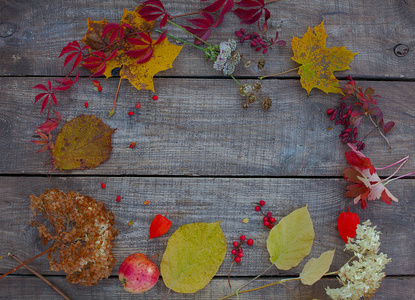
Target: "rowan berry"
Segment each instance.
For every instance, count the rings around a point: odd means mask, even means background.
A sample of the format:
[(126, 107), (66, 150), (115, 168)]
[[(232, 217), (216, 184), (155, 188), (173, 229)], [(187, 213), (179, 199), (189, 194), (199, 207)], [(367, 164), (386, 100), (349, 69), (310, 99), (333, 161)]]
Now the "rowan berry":
[(265, 201), (261, 200), (260, 202), (259, 200), (259, 204), (262, 206), (266, 205), (265, 204)]
[(248, 245), (250, 246), (254, 244), (254, 243), (253, 239), (248, 239), (247, 242)]

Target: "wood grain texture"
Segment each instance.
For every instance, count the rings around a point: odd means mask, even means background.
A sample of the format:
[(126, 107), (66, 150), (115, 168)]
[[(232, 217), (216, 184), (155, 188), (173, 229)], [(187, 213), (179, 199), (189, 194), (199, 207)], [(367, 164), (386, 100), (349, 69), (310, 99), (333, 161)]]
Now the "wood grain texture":
[[(157, 299), (162, 299), (167, 290), (161, 278), (154, 288), (142, 294), (133, 294), (125, 292), (117, 277), (112, 277), (102, 281), (97, 285), (92, 287), (76, 286), (69, 283), (62, 277), (54, 276), (48, 278), (70, 297), (77, 300), (98, 299), (146, 299), (150, 300)], [(281, 300), (304, 299), (328, 299), (324, 289), (328, 286), (334, 288), (339, 287), (338, 281), (333, 278), (324, 278), (312, 286), (305, 286), (298, 282), (287, 283), (288, 286), (296, 298), (294, 298), (288, 289), (282, 286), (276, 286), (263, 289), (250, 293), (240, 295), (240, 300), (249, 300), (253, 299), (264, 300), (277, 299)], [(60, 299), (60, 296), (38, 279), (32, 276), (18, 276), (16, 277), (6, 277), (0, 281), (0, 297), (4, 297), (11, 300), (24, 299), (42, 299), (47, 300)], [(220, 298), (229, 294), (237, 287), (247, 282), (249, 279), (232, 279), (231, 284), (234, 289), (230, 289), (226, 278), (215, 278), (203, 289), (194, 294), (179, 294), (174, 292), (170, 292), (168, 299), (186, 300), (190, 299), (211, 300)], [(376, 293), (376, 299), (391, 300), (411, 299), (415, 291), (415, 277), (386, 277), (382, 282), (380, 289)], [(260, 279), (250, 285), (253, 288), (265, 285), (276, 281), (283, 278), (267, 278)], [(32, 293), (36, 290), (36, 294)]]
[[(272, 14), (269, 34), (272, 38), (276, 29), (280, 30), (280, 37), (288, 42), (287, 47), (274, 49), (266, 54), (267, 64), (264, 74), (277, 73), (297, 66), (290, 58), (292, 54), (290, 44), (292, 36), (302, 36), (309, 26), (313, 27), (325, 20), (325, 28), (329, 35), (327, 43), (330, 47), (344, 45), (354, 52), (360, 52), (351, 64), (351, 71), (336, 74), (340, 76), (351, 75), (378, 78), (415, 78), (414, 70), (415, 56), (412, 50), (415, 44), (415, 2), (411, 0), (404, 1), (398, 0), (342, 1), (319, 0), (311, 2), (302, 2), (280, 1), (267, 5)], [(2, 1), (0, 15), (4, 33), (0, 39), (0, 75), (12, 76), (41, 75), (52, 76), (63, 75), (61, 68), (64, 60), (57, 58), (61, 50), (68, 42), (81, 39), (86, 32), (86, 16), (94, 20), (100, 20), (105, 17), (109, 22), (119, 22), (125, 8), (132, 10), (139, 1), (124, 0), (120, 1), (100, 1), (93, 3), (82, 1), (24, 0), (26, 1)], [(160, 73), (160, 76), (222, 76), (219, 72), (213, 70), (210, 64), (206, 63), (202, 53), (198, 50), (185, 47), (171, 70)], [(235, 15), (229, 14), (221, 26), (213, 30), (211, 42), (218, 43), (229, 38), (235, 38), (234, 31), (240, 28), (239, 21)], [(205, 3), (198, 1), (176, 0), (164, 1), (167, 10), (173, 15), (196, 11), (204, 7)], [(403, 57), (395, 56), (394, 49), (397, 44), (403, 44), (409, 47), (409, 52)], [(261, 57), (246, 44), (241, 47), (241, 51), (253, 59)], [(243, 76), (258, 76), (258, 69), (247, 70), (241, 69), (235, 74)], [(169, 31), (179, 37), (192, 41), (186, 34), (169, 26)], [(178, 23), (186, 25), (185, 19), (178, 19)], [(295, 76), (294, 72), (283, 76)], [(250, 30), (256, 30), (253, 25)]]
[[(132, 253), (139, 252), (151, 256), (159, 252), (160, 256), (154, 260), (159, 264), (168, 239), (172, 233), (182, 225), (195, 222), (215, 222), (222, 220), (221, 226), (228, 240), (228, 253), (217, 275), (224, 276), (228, 274), (231, 258), (230, 250), (232, 241), (236, 239), (242, 234), (255, 239), (255, 245), (244, 249), (244, 261), (242, 265), (234, 267), (232, 275), (239, 276), (253, 276), (259, 274), (270, 265), (269, 255), (266, 249), (266, 240), (269, 230), (262, 225), (262, 214), (254, 211), (255, 203), (262, 199), (266, 201), (265, 212), (271, 211), (277, 220), (307, 204), (312, 218), (316, 235), (310, 257), (318, 257), (321, 253), (331, 249), (337, 249), (331, 271), (337, 270), (351, 257), (350, 253), (343, 252), (344, 243), (337, 232), (337, 218), (341, 211), (346, 211), (349, 200), (343, 197), (345, 186), (345, 179), (242, 179), (216, 178), (110, 177), (53, 177), (49, 178), (35, 177), (9, 177), (3, 176), (0, 185), (2, 193), (2, 208), (0, 212), (0, 251), (4, 257), (7, 252), (12, 252), (24, 261), (44, 251), (36, 229), (30, 227), (29, 222), (32, 217), (29, 207), (29, 195), (34, 194), (39, 195), (46, 189), (55, 187), (66, 192), (70, 190), (82, 193), (104, 202), (107, 208), (114, 212), (119, 235), (115, 242), (114, 254), (117, 262), (112, 274), (117, 274), (118, 268), (123, 259)], [(415, 180), (400, 180), (390, 185), (390, 190), (401, 201), (390, 206), (379, 201), (370, 202), (366, 210), (361, 210), (359, 206), (352, 206), (352, 211), (358, 212), (362, 222), (371, 219), (381, 232), (381, 250), (393, 259), (387, 266), (386, 271), (388, 275), (412, 275), (415, 268), (415, 262), (412, 258), (415, 248), (415, 242), (413, 238), (415, 210)], [(150, 223), (156, 214), (163, 213), (168, 209), (168, 218), (172, 221), (172, 227), (165, 236), (147, 241)], [(32, 266), (42, 274), (57, 274), (50, 271), (46, 257), (42, 257), (33, 262)], [(275, 268), (267, 274), (280, 275), (295, 275), (301, 272), (306, 260), (297, 267), (289, 271), (280, 271)], [(1, 260), (0, 273), (4, 273), (17, 265), (14, 261), (5, 257)], [(245, 216), (251, 219), (247, 224), (240, 223)], [(16, 274), (28, 274), (28, 270), (20, 269)], [(148, 206), (143, 205), (145, 200), (152, 201)], [(101, 182), (106, 182), (106, 189), (101, 188)], [(116, 203), (117, 194), (121, 196), (121, 201)], [(129, 221), (135, 221), (132, 226), (127, 225)]]
[[(118, 83), (117, 79), (104, 80), (102, 93), (95, 92), (88, 80), (81, 80), (74, 89), (58, 94), (58, 108), (64, 123), (67, 118), (73, 118), (80, 114), (95, 114), (112, 128), (118, 128), (113, 135), (113, 149), (109, 161), (93, 170), (68, 172), (64, 174), (93, 174), (110, 175), (121, 174), (148, 175), (271, 176), (342, 176), (341, 170), (348, 166), (343, 155), (348, 147), (343, 145), (338, 137), (341, 128), (330, 121), (325, 112), (330, 107), (340, 104), (339, 94), (326, 95), (318, 90), (309, 97), (296, 80), (264, 80), (262, 93), (273, 98), (273, 105), (269, 111), (263, 113), (258, 102), (247, 111), (240, 108), (243, 101), (233, 80), (165, 79), (156, 79), (159, 101), (153, 101), (149, 92), (136, 90), (125, 82), (121, 83), (121, 90), (114, 116), (108, 120), (108, 115)], [(0, 108), (0, 174), (46, 174), (51, 166), (43, 166), (50, 158), (47, 153), (34, 154), (40, 147), (27, 141), (34, 139), (33, 128), (45, 121), (45, 114), (39, 115), (40, 105), (33, 106), (34, 96), (38, 93), (30, 88), (43, 81), (38, 78), (0, 78), (2, 104)], [(415, 109), (409, 98), (415, 88), (415, 82), (384, 82), (358, 81), (364, 87), (370, 86), (383, 97), (378, 101), (386, 120), (395, 120), (397, 125), (388, 134), (393, 150), (389, 151), (388, 145), (375, 131), (364, 140), (368, 145), (365, 149), (375, 166), (383, 167), (413, 153), (415, 142), (413, 135), (415, 128)], [(399, 174), (404, 174), (415, 170), (415, 160), (412, 156)], [(373, 127), (367, 119), (359, 129), (360, 135), (365, 136)], [(136, 149), (127, 149), (131, 142), (136, 142)], [(143, 106), (137, 111), (135, 106), (139, 100)], [(386, 175), (391, 174), (388, 169), (379, 174)], [(137, 113), (132, 117), (128, 115), (129, 110)], [(85, 101), (90, 102), (87, 110), (84, 106)], [(251, 79), (241, 83), (254, 83)], [(326, 130), (333, 125), (333, 130)]]

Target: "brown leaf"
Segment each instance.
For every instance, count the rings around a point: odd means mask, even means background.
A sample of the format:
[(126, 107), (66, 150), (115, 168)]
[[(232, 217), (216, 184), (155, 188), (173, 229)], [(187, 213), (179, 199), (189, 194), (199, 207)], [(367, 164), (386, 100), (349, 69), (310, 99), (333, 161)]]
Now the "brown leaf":
[(111, 136), (115, 130), (103, 123), (102, 120), (93, 115), (80, 115), (71, 121), (65, 124), (61, 131), (58, 135), (56, 140), (55, 147), (52, 152), (56, 168), (63, 170), (94, 168), (108, 160), (112, 149), (111, 142)]

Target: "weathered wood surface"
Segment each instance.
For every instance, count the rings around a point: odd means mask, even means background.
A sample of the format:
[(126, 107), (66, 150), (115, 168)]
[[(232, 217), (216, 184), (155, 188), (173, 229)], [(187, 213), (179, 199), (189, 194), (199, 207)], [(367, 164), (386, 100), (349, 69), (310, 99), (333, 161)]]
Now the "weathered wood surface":
[[(66, 295), (75, 300), (100, 299), (140, 299), (149, 300), (162, 299), (167, 292), (167, 289), (161, 281), (156, 284), (154, 288), (143, 294), (138, 295), (125, 292), (117, 277), (111, 277), (102, 281), (98, 285), (91, 287), (77, 286), (76, 289), (62, 277), (55, 276), (51, 276), (47, 278), (67, 294)], [(296, 281), (285, 284), (290, 288), (291, 292), (284, 286), (276, 286), (267, 288), (250, 293), (240, 294), (240, 300), (250, 300), (254, 299), (263, 300), (277, 299), (282, 300), (289, 300), (294, 299), (292, 292), (297, 299), (329, 299), (323, 290), (327, 287), (335, 288), (339, 287), (338, 281), (333, 278), (324, 278), (312, 286), (306, 286)], [(8, 295), (12, 295), (9, 299), (31, 299), (35, 300), (39, 299), (46, 300), (59, 299), (59, 295), (36, 277), (19, 276), (15, 277), (9, 277), (0, 281), (0, 297), (1, 291), (5, 291)], [(194, 294), (180, 294), (170, 291), (168, 299), (177, 300), (188, 300), (192, 299), (205, 300), (212, 300), (228, 295), (238, 287), (247, 282), (247, 280), (234, 278), (230, 279), (233, 290), (229, 288), (227, 279), (223, 278), (214, 278), (207, 287)], [(412, 299), (415, 292), (415, 279), (411, 277), (404, 278), (388, 277), (383, 280), (380, 288), (376, 293), (376, 299), (383, 300), (393, 300)], [(248, 286), (254, 288), (277, 281), (284, 278), (273, 277), (273, 278), (260, 279)], [(237, 298), (236, 297), (229, 298), (233, 300)], [(36, 294), (32, 294), (35, 289)]]
[[(276, 73), (293, 68), (297, 65), (289, 59), (292, 55), (290, 44), (293, 35), (302, 36), (309, 26), (313, 27), (325, 20), (325, 27), (329, 37), (327, 42), (328, 46), (346, 45), (348, 49), (358, 53), (351, 65), (351, 71), (340, 75), (350, 74), (375, 78), (415, 78), (414, 68), (415, 56), (412, 50), (415, 45), (415, 0), (400, 0), (340, 1), (321, 0), (317, 1), (280, 1), (267, 5), (273, 16), (270, 22), (270, 38), (276, 29), (281, 32), (280, 36), (289, 43), (282, 49), (277, 47), (267, 53), (268, 64), (264, 73)], [(81, 0), (69, 1), (40, 1), (36, 0), (16, 1), (8, 0), (0, 3), (0, 47), (1, 51), (0, 62), (0, 74), (8, 76), (44, 75), (49, 76), (62, 75), (62, 60), (57, 58), (63, 46), (74, 40), (79, 40), (84, 36), (86, 29), (86, 16), (97, 21), (105, 17), (109, 22), (119, 22), (125, 8), (131, 10), (138, 5), (138, 1), (121, 0), (112, 2), (100, 1), (93, 3)], [(174, 65), (174, 69), (161, 73), (160, 76), (219, 76), (221, 75), (202, 59), (203, 53), (186, 46)], [(211, 42), (216, 43), (229, 38), (235, 38), (234, 31), (240, 28), (239, 21), (235, 15), (229, 14), (224, 23), (213, 31)], [(164, 1), (166, 8), (172, 15), (176, 15), (201, 9), (206, 5), (198, 1), (177, 0), (179, 1)], [(404, 57), (398, 57), (394, 52), (394, 47), (400, 44), (406, 45), (409, 51)], [(242, 47), (244, 53), (255, 59), (260, 58), (247, 44)], [(257, 76), (257, 70), (241, 70), (236, 75)], [(168, 28), (178, 36), (190, 40), (188, 36), (169, 26)], [(185, 19), (177, 19), (179, 24), (186, 24)], [(294, 72), (283, 76), (295, 76)]]
[[(259, 274), (269, 266), (269, 256), (265, 246), (269, 230), (262, 225), (262, 215), (254, 210), (254, 203), (262, 199), (266, 201), (265, 212), (272, 211), (277, 221), (294, 210), (307, 204), (312, 218), (316, 234), (314, 245), (310, 257), (317, 257), (323, 252), (335, 248), (337, 251), (332, 268), (333, 271), (337, 270), (351, 257), (350, 253), (343, 252), (344, 243), (340, 238), (337, 231), (337, 218), (340, 212), (347, 210), (347, 202), (343, 196), (346, 183), (345, 179), (247, 179), (211, 178), (117, 177), (71, 177), (67, 178), (51, 177), (3, 177), (0, 186), (2, 193), (2, 208), (0, 215), (0, 253), (12, 252), (22, 259), (27, 259), (44, 250), (36, 230), (28, 225), (32, 217), (29, 207), (29, 195), (34, 194), (39, 195), (47, 188), (55, 187), (64, 191), (72, 190), (102, 201), (118, 217), (116, 221), (119, 232), (114, 251), (117, 261), (113, 274), (117, 273), (118, 267), (124, 258), (133, 252), (141, 252), (151, 256), (159, 252), (160, 256), (154, 260), (160, 262), (169, 236), (180, 226), (187, 223), (223, 221), (221, 225), (229, 244), (243, 233), (255, 239), (255, 246), (246, 248), (242, 266), (234, 268), (234, 273), (243, 276), (251, 276)], [(415, 262), (409, 253), (415, 253), (415, 242), (413, 238), (415, 211), (415, 180), (401, 180), (392, 184), (390, 189), (401, 202), (389, 206), (379, 201), (369, 203), (368, 209), (362, 211), (358, 206), (352, 209), (358, 212), (362, 221), (369, 219), (381, 230), (382, 251), (388, 254), (392, 259), (386, 270), (390, 275), (414, 274)], [(168, 235), (148, 241), (149, 225), (156, 214), (165, 212), (169, 207), (169, 218), (173, 223)], [(32, 263), (43, 274), (57, 274), (49, 270), (46, 258), (41, 258)], [(289, 271), (280, 271), (275, 269), (268, 274), (289, 275), (300, 274), (305, 261), (300, 266)], [(231, 260), (230, 250), (218, 274), (223, 276), (228, 273)], [(2, 259), (0, 267), (0, 274), (15, 266), (15, 262), (9, 259)], [(246, 224), (240, 223), (245, 216), (251, 220)], [(28, 270), (22, 269), (16, 274), (28, 274)], [(100, 182), (106, 182), (106, 189), (101, 189)], [(152, 201), (148, 206), (143, 205), (145, 200)], [(115, 201), (118, 194), (122, 197), (120, 202)], [(135, 222), (131, 227), (127, 223), (131, 220)]]
[[(118, 81), (114, 79), (103, 82), (103, 93), (94, 92), (89, 80), (81, 80), (74, 89), (59, 94), (59, 110), (63, 119), (73, 118), (82, 113), (96, 115), (113, 128), (118, 128), (113, 137), (114, 150), (109, 161), (93, 170), (68, 172), (64, 174), (93, 174), (108, 175), (121, 174), (148, 175), (267, 176), (341, 176), (341, 170), (348, 166), (343, 154), (348, 147), (342, 145), (338, 136), (342, 128), (330, 121), (325, 112), (328, 108), (336, 106), (340, 103), (339, 95), (326, 95), (318, 90), (310, 98), (297, 80), (267, 80), (263, 82), (263, 94), (271, 96), (274, 102), (273, 106), (267, 113), (261, 110), (258, 103), (246, 111), (241, 108), (242, 101), (237, 86), (232, 80), (172, 79), (158, 78), (156, 82), (159, 100), (153, 101), (149, 92), (138, 92), (126, 82), (123, 83), (114, 116), (108, 120), (108, 112), (111, 108)], [(31, 143), (34, 127), (43, 122), (45, 117), (39, 114), (39, 105), (33, 106), (35, 91), (29, 88), (43, 81), (39, 78), (0, 78), (0, 98), (2, 102), (0, 109), (0, 174), (46, 174), (51, 168), (42, 164), (50, 160), (47, 153), (34, 154), (40, 147)], [(388, 136), (393, 148), (391, 152), (376, 130), (364, 141), (368, 144), (366, 149), (375, 166), (383, 167), (413, 153), (415, 142), (412, 134), (415, 130), (415, 108), (411, 99), (415, 82), (382, 82), (358, 81), (363, 87), (371, 86), (383, 97), (378, 101), (387, 121), (393, 120), (397, 123)], [(415, 169), (415, 158), (410, 157), (400, 174), (405, 174)], [(366, 119), (359, 131), (362, 137), (374, 128)], [(135, 149), (126, 149), (132, 141), (138, 143)], [(139, 111), (134, 108), (138, 100), (143, 105)], [(131, 117), (126, 113), (132, 110), (137, 113)], [(88, 110), (83, 106), (86, 100), (89, 104)], [(201, 87), (195, 94), (194, 87)], [(242, 82), (253, 83), (252, 79)], [(384, 175), (392, 174), (383, 170)], [(212, 89), (207, 94), (205, 88)], [(327, 130), (331, 125), (335, 128)]]
[[(268, 230), (263, 227), (260, 215), (253, 210), (253, 201), (267, 200), (266, 209), (272, 211), (278, 220), (292, 211), (307, 204), (313, 220), (316, 236), (310, 257), (316, 257), (326, 250), (337, 249), (331, 271), (338, 270), (351, 256), (342, 250), (344, 245), (337, 232), (337, 215), (347, 209), (348, 200), (343, 196), (346, 184), (341, 172), (347, 165), (344, 156), (345, 148), (337, 138), (340, 128), (326, 129), (332, 125), (324, 112), (337, 104), (340, 96), (313, 90), (310, 98), (301, 87), (295, 71), (263, 82), (264, 95), (272, 96), (273, 106), (269, 112), (262, 112), (258, 106), (242, 111), (236, 84), (213, 69), (198, 50), (184, 47), (173, 68), (158, 74), (154, 84), (160, 101), (152, 101), (150, 91), (137, 91), (126, 82), (122, 83), (115, 115), (107, 119), (119, 79), (101, 80), (103, 93), (95, 93), (85, 77), (73, 89), (59, 94), (59, 110), (64, 120), (82, 114), (95, 114), (116, 130), (113, 139), (114, 148), (109, 161), (93, 170), (55, 173), (48, 179), (47, 154), (34, 154), (38, 147), (30, 143), (34, 126), (45, 121), (37, 106), (33, 106), (35, 91), (30, 88), (53, 77), (67, 75), (62, 69), (63, 60), (56, 58), (67, 42), (82, 39), (86, 29), (86, 18), (118, 22), (125, 8), (132, 10), (139, 2), (122, 0), (108, 2), (31, 0), (18, 1), (6, 0), (0, 3), (0, 254), (0, 275), (15, 267), (16, 263), (6, 256), (9, 251), (25, 260), (44, 250), (36, 230), (30, 227), (29, 194), (41, 194), (47, 188), (76, 191), (103, 201), (118, 217), (116, 221), (119, 233), (114, 250), (117, 263), (110, 278), (91, 288), (68, 284), (62, 273), (51, 272), (44, 256), (30, 265), (48, 277), (73, 299), (161, 299), (167, 290), (160, 278), (155, 288), (142, 295), (132, 295), (124, 292), (116, 276), (121, 261), (132, 252), (163, 253), (170, 233), (185, 223), (222, 221), (221, 225), (229, 243), (242, 233), (255, 237), (255, 245), (245, 250), (243, 263), (232, 270), (232, 283), (235, 288), (270, 266), (266, 243)], [(252, 83), (256, 77), (295, 68), (290, 43), (292, 36), (302, 36), (309, 26), (314, 27), (325, 19), (328, 47), (344, 45), (358, 54), (350, 65), (351, 70), (335, 74), (341, 79), (350, 74), (364, 87), (370, 86), (383, 97), (379, 102), (387, 121), (392, 120), (397, 123), (389, 136), (392, 152), (376, 133), (368, 137), (365, 152), (376, 166), (382, 167), (410, 154), (409, 161), (398, 174), (415, 171), (414, 147), (415, 113), (413, 94), (414, 88), (415, 0), (395, 0), (339, 1), (319, 0), (310, 2), (280, 1), (268, 5), (273, 15), (270, 25), (270, 33), (280, 30), (280, 37), (288, 42), (287, 47), (276, 47), (267, 53), (265, 70), (239, 68), (235, 74), (242, 83)], [(362, 220), (370, 219), (382, 231), (381, 248), (393, 260), (386, 268), (387, 276), (375, 299), (411, 299), (415, 293), (414, 260), (415, 179), (404, 179), (387, 186), (400, 201), (390, 206), (377, 201), (364, 210), (353, 206)], [(60, 299), (56, 293), (24, 268), (0, 281), (0, 299)], [(217, 275), (205, 289), (193, 295), (171, 293), (168, 299), (215, 299), (230, 293), (226, 278), (231, 260), (229, 252)], [(310, 288), (295, 282), (288, 284), (297, 299), (327, 299), (323, 288), (339, 286), (335, 278), (325, 278)], [(154, 216), (168, 209), (173, 224), (167, 236), (147, 241), (149, 224)], [(241, 27), (236, 17), (230, 14), (223, 24), (212, 32), (212, 44), (234, 37), (234, 31)], [(289, 291), (281, 286), (262, 290), (240, 299), (294, 299)], [(164, 6), (174, 15), (197, 10), (206, 4), (199, 1), (166, 1)], [(253, 283), (252, 287), (299, 274), (305, 262), (289, 271), (270, 270), (264, 278)], [(244, 43), (240, 50), (252, 59), (263, 57)], [(143, 106), (132, 118), (127, 115), (139, 100)], [(189, 37), (174, 28), (169, 28), (174, 35), (191, 41)], [(399, 51), (410, 50), (401, 57), (394, 48), (403, 43)], [(137, 143), (136, 149), (125, 149), (133, 141)], [(251, 219), (247, 224), (240, 223), (245, 216)], [(106, 182), (107, 189), (101, 189), (100, 182)], [(117, 195), (123, 196), (121, 202), (114, 201)], [(84, 77), (90, 75), (84, 69), (80, 74)], [(388, 176), (391, 172), (382, 170), (381, 175)], [(372, 128), (365, 126), (361, 135)], [(144, 200), (153, 201), (145, 207)], [(89, 101), (88, 110), (82, 105)], [(186, 24), (182, 18), (177, 23)]]

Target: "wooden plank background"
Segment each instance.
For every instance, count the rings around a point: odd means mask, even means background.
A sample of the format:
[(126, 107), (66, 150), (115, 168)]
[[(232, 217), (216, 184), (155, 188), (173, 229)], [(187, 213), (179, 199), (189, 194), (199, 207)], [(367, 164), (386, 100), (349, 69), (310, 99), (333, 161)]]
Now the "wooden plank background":
[[(131, 253), (162, 254), (171, 233), (183, 224), (195, 222), (212, 222), (220, 220), (229, 245), (242, 233), (255, 238), (255, 245), (245, 250), (243, 264), (234, 267), (231, 278), (232, 286), (237, 287), (269, 267), (269, 257), (266, 248), (267, 229), (263, 227), (260, 214), (253, 210), (253, 203), (263, 199), (278, 220), (294, 210), (307, 204), (313, 220), (316, 236), (310, 257), (316, 257), (326, 250), (337, 249), (331, 271), (339, 269), (351, 256), (343, 250), (343, 242), (338, 235), (336, 221), (339, 213), (346, 210), (349, 201), (343, 196), (346, 184), (341, 172), (347, 165), (343, 154), (347, 149), (337, 138), (340, 132), (327, 118), (325, 111), (339, 103), (339, 96), (314, 90), (309, 95), (301, 88), (296, 71), (262, 81), (263, 93), (272, 97), (273, 107), (265, 113), (257, 105), (247, 110), (241, 109), (242, 101), (234, 82), (213, 69), (200, 52), (185, 46), (174, 64), (174, 68), (160, 73), (155, 77), (155, 86), (159, 101), (152, 101), (152, 91), (138, 91), (123, 80), (114, 116), (108, 119), (119, 78), (101, 80), (104, 92), (96, 93), (87, 79), (88, 71), (82, 70), (82, 77), (75, 87), (58, 95), (60, 112), (64, 120), (82, 114), (95, 114), (116, 131), (112, 138), (114, 148), (109, 161), (93, 170), (52, 173), (44, 163), (49, 159), (46, 154), (34, 154), (38, 147), (30, 143), (34, 126), (43, 122), (45, 115), (39, 115), (39, 105), (33, 106), (35, 91), (30, 87), (65, 75), (59, 53), (69, 41), (82, 39), (86, 29), (86, 18), (118, 22), (126, 8), (132, 11), (139, 1), (99, 1), (3, 0), (0, 6), (0, 225), (0, 275), (17, 265), (6, 256), (9, 251), (25, 260), (44, 250), (36, 230), (30, 227), (29, 196), (55, 187), (64, 191), (73, 190), (100, 200), (117, 215), (118, 236), (114, 250), (117, 263), (110, 278), (93, 287), (70, 285), (63, 274), (50, 271), (45, 256), (32, 262), (31, 266), (46, 276), (73, 299), (161, 299), (167, 290), (160, 278), (154, 289), (139, 296), (125, 293), (116, 276), (120, 262)], [(399, 174), (415, 171), (414, 142), (415, 101), (413, 97), (415, 73), (415, 0), (281, 1), (267, 5), (271, 12), (270, 32), (277, 30), (288, 45), (270, 50), (265, 57), (267, 61), (264, 70), (239, 68), (234, 75), (243, 83), (252, 83), (260, 76), (295, 68), (290, 43), (292, 36), (302, 36), (309, 26), (313, 27), (325, 20), (328, 46), (344, 46), (358, 54), (350, 65), (351, 71), (335, 73), (343, 85), (347, 75), (352, 75), (362, 87), (372, 86), (382, 97), (379, 102), (386, 119), (395, 121), (396, 125), (389, 135), (392, 151), (375, 132), (368, 137), (365, 152), (376, 166), (384, 167), (410, 154), (409, 160)], [(376, 299), (410, 299), (415, 292), (414, 275), (415, 185), (414, 176), (387, 185), (400, 202), (389, 206), (379, 201), (371, 203), (365, 211), (353, 206), (362, 220), (370, 219), (382, 231), (381, 248), (393, 260), (386, 268), (387, 277), (376, 295)], [(24, 268), (0, 281), (0, 299), (60, 299), (57, 294)], [(226, 280), (232, 258), (229, 252), (217, 275), (207, 287), (195, 294), (170, 294), (169, 299), (215, 299), (231, 293)], [(296, 282), (288, 284), (297, 299), (326, 299), (324, 288), (340, 286), (335, 278), (330, 276), (309, 287)], [(167, 209), (173, 224), (168, 235), (147, 242), (149, 224), (153, 217)], [(215, 43), (235, 37), (233, 32), (241, 27), (236, 16), (229, 14), (221, 26), (213, 30), (211, 42)], [(280, 286), (241, 296), (241, 299), (295, 299), (290, 291)], [(165, 0), (166, 9), (174, 15), (198, 10), (206, 4), (199, 1)], [(298, 275), (304, 263), (289, 271), (271, 270), (251, 287)], [(240, 50), (254, 60), (263, 57), (244, 43)], [(139, 100), (143, 107), (132, 117), (127, 115)], [(189, 37), (174, 28), (168, 28), (172, 34), (190, 41)], [(398, 45), (410, 51), (402, 57), (396, 50)], [(361, 136), (370, 131), (371, 126), (361, 126)], [(132, 142), (138, 143), (135, 149), (125, 148)], [(240, 223), (245, 216), (251, 219), (247, 224)], [(122, 196), (120, 203), (115, 201), (117, 194)], [(100, 187), (102, 181), (108, 186), (105, 190)], [(387, 171), (381, 171), (383, 177), (391, 174)], [(145, 207), (144, 200), (153, 201)], [(85, 101), (89, 102), (88, 110), (84, 106)]]

